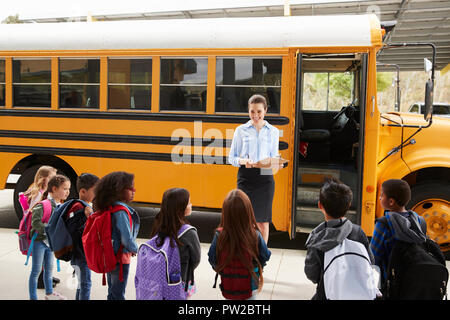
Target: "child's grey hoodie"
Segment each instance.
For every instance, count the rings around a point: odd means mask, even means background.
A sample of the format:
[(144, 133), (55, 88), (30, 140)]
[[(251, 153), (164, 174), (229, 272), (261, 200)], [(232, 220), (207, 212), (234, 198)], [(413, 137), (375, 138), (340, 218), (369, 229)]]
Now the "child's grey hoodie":
[(367, 237), (360, 226), (354, 224), (346, 218), (342, 218), (323, 222), (311, 232), (306, 242), (307, 253), (304, 270), (307, 277), (310, 280), (314, 283), (318, 283), (320, 280), (321, 274), (324, 268), (324, 253), (342, 243), (345, 238), (362, 243), (366, 248), (372, 264), (374, 263), (374, 258), (372, 253), (369, 249), (369, 243)]

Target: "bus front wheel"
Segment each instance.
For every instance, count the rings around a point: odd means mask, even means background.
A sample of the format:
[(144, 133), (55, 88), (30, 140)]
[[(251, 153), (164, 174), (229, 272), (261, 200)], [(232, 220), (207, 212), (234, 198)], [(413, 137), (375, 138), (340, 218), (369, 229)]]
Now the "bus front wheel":
[(447, 260), (450, 260), (450, 234), (449, 230), (450, 218), (450, 184), (439, 182), (427, 182), (423, 183), (419, 183), (411, 188), (411, 199), (407, 207), (409, 209), (413, 210), (424, 218), (427, 224), (427, 235), (439, 245)]

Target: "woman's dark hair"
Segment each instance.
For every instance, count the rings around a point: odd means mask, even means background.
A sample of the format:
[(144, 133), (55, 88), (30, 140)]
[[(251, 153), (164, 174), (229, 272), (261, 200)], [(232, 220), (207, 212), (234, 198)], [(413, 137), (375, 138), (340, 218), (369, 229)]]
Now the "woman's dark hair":
[(255, 94), (251, 96), (248, 101), (248, 108), (251, 104), (255, 104), (262, 103), (264, 106), (264, 108), (267, 112), (268, 107), (266, 99), (264, 96), (257, 94)]
[[(262, 287), (263, 281), (262, 270), (263, 270), (258, 257), (259, 253), (258, 238), (257, 230), (259, 230), (256, 222), (252, 205), (250, 200), (243, 190), (235, 189), (229, 192), (223, 203), (221, 219), (218, 230), (220, 231), (217, 241), (216, 254), (217, 260), (220, 261), (217, 265), (215, 271), (220, 272), (230, 263), (232, 259), (237, 259), (244, 265), (258, 285), (259, 291)], [(254, 263), (259, 267), (259, 278), (254, 271), (255, 266)], [(222, 254), (226, 258), (220, 259)]]
[(97, 210), (107, 210), (114, 202), (119, 201), (123, 201), (123, 196), (125, 189), (133, 187), (134, 174), (129, 173), (122, 171), (116, 171), (108, 174), (101, 178), (98, 182), (95, 189), (95, 197), (93, 201), (94, 209)]
[(163, 243), (166, 236), (170, 237), (171, 241), (171, 246), (174, 248), (173, 239), (179, 247), (183, 244), (178, 240), (178, 232), (183, 224), (187, 223), (185, 216), (185, 210), (189, 203), (190, 194), (185, 188), (172, 188), (165, 191), (163, 195), (160, 212), (156, 215), (151, 234), (151, 238), (158, 234), (159, 240), (156, 245), (161, 246)]
[(350, 206), (352, 199), (352, 192), (350, 188), (346, 185), (337, 179), (333, 178), (326, 178), (324, 185), (321, 187), (319, 195), (319, 200), (328, 215), (333, 218), (337, 219), (343, 217), (346, 213)]
[(391, 179), (383, 182), (382, 187), (383, 192), (388, 199), (390, 198), (394, 199), (397, 205), (401, 207), (405, 206), (410, 201), (411, 197), (411, 192), (409, 184), (405, 181), (400, 179)]

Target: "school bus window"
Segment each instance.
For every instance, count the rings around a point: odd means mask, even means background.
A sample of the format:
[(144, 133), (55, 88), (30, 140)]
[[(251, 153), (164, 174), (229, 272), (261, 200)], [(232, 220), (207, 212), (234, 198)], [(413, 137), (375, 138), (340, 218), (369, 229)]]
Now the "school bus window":
[(51, 59), (13, 59), (13, 105), (23, 107), (51, 107)]
[(160, 110), (189, 111), (206, 111), (207, 74), (207, 70), (208, 62), (207, 58), (161, 58), (160, 101)]
[(152, 75), (152, 59), (132, 59), (112, 58), (108, 60), (108, 109), (131, 109), (150, 110), (151, 105)]
[(280, 113), (281, 80), (282, 58), (267, 58), (239, 57), (237, 58), (217, 58), (216, 63), (216, 101), (215, 108), (216, 112), (247, 112), (247, 108), (248, 98), (254, 94), (261, 94), (266, 97), (268, 104), (268, 113)]
[(0, 60), (0, 106), (5, 106), (5, 60)]
[(344, 106), (348, 105), (353, 101), (354, 91), (354, 72), (320, 72), (316, 73), (304, 73), (304, 80), (303, 103), (302, 110), (327, 111), (339, 111)]
[(59, 86), (60, 108), (99, 108), (100, 69), (100, 59), (87, 59), (83, 58), (79, 59), (69, 58), (70, 59), (61, 58), (59, 62)]

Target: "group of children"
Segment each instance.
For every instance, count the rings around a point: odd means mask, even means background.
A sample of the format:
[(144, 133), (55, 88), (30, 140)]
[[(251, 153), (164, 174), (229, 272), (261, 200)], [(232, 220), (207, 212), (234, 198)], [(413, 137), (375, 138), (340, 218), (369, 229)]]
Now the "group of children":
[[(380, 192), (379, 201), (385, 212), (384, 216), (376, 220), (374, 231), (370, 243), (360, 226), (354, 224), (344, 217), (352, 202), (352, 192), (350, 188), (336, 179), (328, 179), (320, 190), (318, 205), (324, 216), (324, 221), (311, 232), (306, 242), (307, 252), (304, 270), (307, 278), (317, 285), (316, 292), (312, 299), (327, 299), (331, 296), (335, 296), (335, 292), (326, 292), (324, 274), (331, 262), (324, 260), (326, 253), (342, 245), (347, 239), (360, 244), (369, 266), (375, 269), (368, 272), (368, 276), (357, 279), (357, 270), (355, 260), (344, 262), (343, 269), (347, 268), (355, 283), (348, 285), (338, 281), (334, 282), (346, 289), (329, 286), (333, 291), (348, 290), (352, 286), (357, 290), (366, 285), (371, 272), (376, 272), (373, 295), (373, 299), (442, 299), (445, 295), (448, 273), (445, 269), (445, 260), (437, 244), (426, 236), (426, 223), (424, 218), (413, 211), (405, 209), (411, 197), (411, 191), (407, 182), (400, 179), (392, 179), (383, 181)], [(412, 264), (420, 265), (423, 256), (427, 259), (432, 259), (432, 264), (436, 263), (438, 266), (435, 272), (444, 278), (444, 281), (435, 281), (436, 285), (418, 278), (422, 277), (420, 268), (414, 270)], [(403, 261), (399, 263), (409, 265), (405, 268), (393, 267), (392, 260), (405, 260), (407, 256), (411, 261)], [(415, 251), (410, 251), (405, 256), (403, 252), (397, 251), (393, 253), (395, 244)], [(406, 272), (417, 272), (410, 280), (401, 274)], [(417, 282), (411, 286), (417, 292), (408, 292), (407, 282)], [(338, 270), (337, 277), (342, 277), (346, 270)], [(397, 253), (401, 253), (401, 257), (392, 257)], [(401, 279), (394, 283), (394, 277)], [(395, 289), (395, 298), (391, 295)], [(411, 271), (405, 271), (409, 266)], [(393, 289), (394, 285), (401, 287)], [(347, 292), (347, 297), (352, 295)]]
[[(140, 224), (138, 213), (129, 205), (133, 200), (135, 192), (134, 175), (123, 171), (115, 171), (101, 178), (89, 173), (81, 174), (77, 180), (77, 188), (79, 199), (89, 204), (83, 207), (82, 202), (75, 202), (67, 211), (65, 223), (73, 241), (72, 265), (78, 278), (77, 300), (89, 300), (91, 287), (91, 273), (86, 260), (82, 238), (87, 219), (95, 211), (105, 211), (116, 205), (124, 206), (127, 210), (118, 210), (111, 215), (111, 237), (114, 255), (121, 251), (115, 270), (107, 272), (108, 300), (124, 300), (131, 257), (137, 255), (139, 250), (136, 240)], [(262, 268), (271, 255), (256, 225), (251, 203), (246, 193), (236, 189), (229, 193), (224, 202), (219, 231), (215, 236), (208, 254), (211, 265), (218, 273), (223, 271), (228, 262), (227, 258), (235, 255), (238, 259), (251, 258), (257, 264), (247, 263), (243, 265), (251, 275), (252, 289), (249, 299), (262, 289)], [(70, 190), (70, 180), (49, 166), (42, 166), (37, 171), (34, 182), (24, 194), (27, 198), (32, 219), (30, 234), (38, 234), (33, 244), (32, 267), (29, 279), (29, 296), (31, 300), (37, 300), (37, 280), (42, 269), (43, 273), (46, 300), (63, 300), (68, 299), (53, 290), (52, 275), (54, 256), (50, 248), (45, 230), (50, 217), (43, 217), (43, 200), (50, 199), (52, 212), (68, 198)], [(169, 237), (177, 243), (180, 255), (181, 278), (190, 294), (195, 293), (194, 270), (200, 264), (201, 251), (200, 242), (195, 228), (190, 229), (178, 239), (176, 235), (181, 226), (187, 223), (186, 217), (193, 211), (188, 190), (181, 188), (171, 188), (164, 193), (159, 214), (155, 217), (151, 237), (157, 236), (163, 241), (165, 237)], [(216, 257), (216, 252), (221, 252), (220, 256)]]
[[(349, 187), (335, 179), (328, 179), (321, 188), (318, 205), (326, 220), (312, 231), (306, 243), (307, 251), (304, 270), (307, 278), (318, 285), (314, 299), (325, 299), (323, 288), (324, 253), (340, 244), (346, 239), (361, 243), (367, 252), (371, 264), (380, 266), (382, 281), (386, 279), (387, 261), (396, 239), (421, 242), (426, 238), (426, 225), (423, 218), (404, 208), (410, 198), (410, 188), (404, 180), (388, 180), (382, 184), (380, 199), (381, 205), (391, 216), (395, 227), (391, 228), (384, 223), (377, 221), (373, 236), (370, 242), (361, 228), (344, 217), (352, 202), (352, 192)], [(115, 171), (101, 178), (88, 173), (80, 175), (77, 180), (79, 199), (90, 205), (84, 206), (78, 201), (67, 211), (66, 224), (73, 240), (73, 252), (71, 263), (75, 270), (79, 283), (75, 299), (90, 299), (91, 273), (86, 260), (82, 238), (86, 222), (93, 212), (105, 211), (118, 204), (128, 209), (115, 211), (111, 217), (112, 230), (111, 236), (114, 253), (122, 252), (114, 270), (107, 273), (108, 300), (124, 300), (131, 257), (138, 255), (139, 249), (136, 240), (140, 224), (138, 213), (130, 205), (135, 195), (134, 175), (123, 171)], [(228, 299), (255, 299), (263, 284), (263, 268), (272, 255), (257, 226), (250, 199), (243, 191), (236, 189), (229, 192), (223, 203), (220, 224), (217, 229), (208, 252), (208, 261), (221, 278), (220, 288), (224, 297)], [(42, 200), (49, 199), (53, 210), (67, 199), (70, 189), (70, 179), (57, 173), (55, 168), (43, 166), (37, 171), (34, 182), (26, 192), (32, 214), (32, 233), (38, 233), (33, 245), (32, 267), (29, 279), (29, 299), (37, 299), (37, 279), (42, 267), (45, 287), (45, 300), (63, 300), (67, 298), (53, 290), (52, 275), (54, 256), (49, 246), (45, 231), (46, 220)], [(192, 206), (188, 190), (181, 188), (171, 188), (163, 194), (161, 209), (154, 221), (151, 237), (159, 237), (161, 244), (166, 236), (174, 240), (179, 249), (181, 272), (181, 279), (190, 297), (195, 291), (194, 271), (200, 262), (201, 254), (200, 242), (195, 228), (190, 229), (178, 238), (177, 234), (181, 227), (187, 223), (186, 217), (191, 214)], [(414, 222), (422, 228), (413, 228)], [(230, 281), (235, 278), (241, 281)]]

